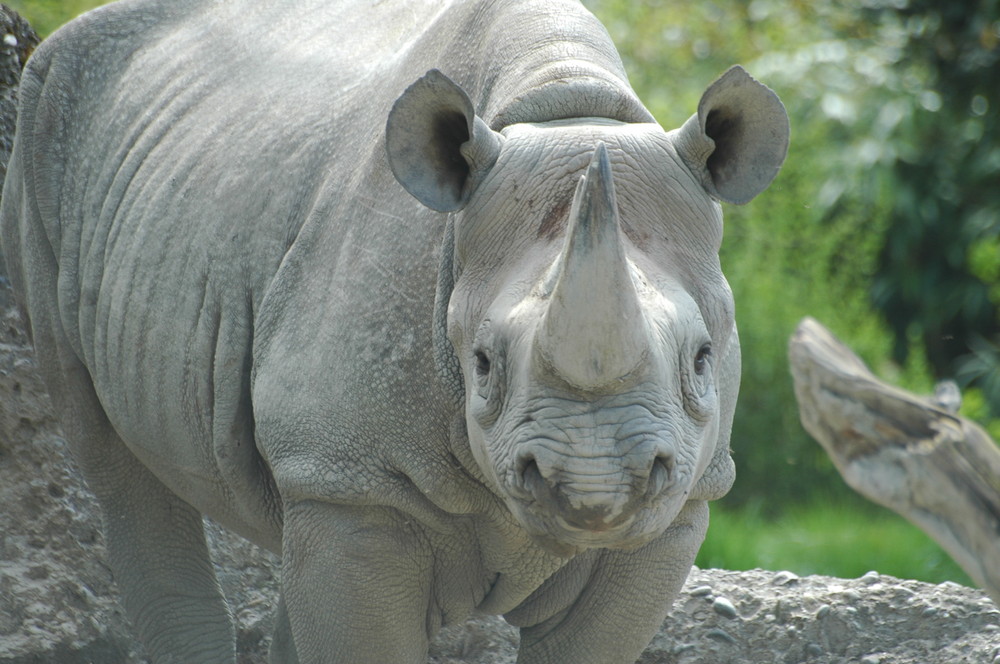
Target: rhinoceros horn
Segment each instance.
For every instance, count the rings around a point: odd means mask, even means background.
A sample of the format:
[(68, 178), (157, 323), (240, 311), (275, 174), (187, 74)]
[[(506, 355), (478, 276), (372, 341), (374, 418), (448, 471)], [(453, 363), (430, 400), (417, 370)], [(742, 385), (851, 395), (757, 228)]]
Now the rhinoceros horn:
[(646, 325), (626, 254), (621, 231), (610, 162), (604, 143), (599, 143), (586, 173), (579, 182), (571, 209), (566, 240), (549, 282), (556, 281), (535, 341), (546, 367), (571, 386), (588, 391), (612, 391), (632, 374), (646, 357), (649, 344)]

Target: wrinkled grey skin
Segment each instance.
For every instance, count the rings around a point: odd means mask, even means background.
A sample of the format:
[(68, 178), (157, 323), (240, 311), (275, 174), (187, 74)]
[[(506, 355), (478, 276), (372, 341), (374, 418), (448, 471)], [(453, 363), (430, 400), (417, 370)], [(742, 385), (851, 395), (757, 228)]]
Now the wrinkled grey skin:
[(233, 628), (205, 549), (201, 513), (282, 555), (282, 594), (271, 654), (273, 662), (422, 662), (435, 630), (476, 610), (503, 614), (522, 631), (520, 662), (627, 663), (638, 658), (683, 582), (707, 527), (707, 501), (724, 495), (734, 478), (727, 444), (740, 376), (732, 296), (718, 264), (722, 201), (744, 203), (769, 185), (786, 153), (788, 121), (775, 95), (736, 67), (707, 89), (697, 113), (679, 130), (664, 133), (632, 93), (606, 31), (581, 6), (569, 0), (469, 2), (126, 1), (91, 12), (43, 42), (24, 73), (16, 143), (3, 196), (2, 248), (30, 325), (43, 373), (81, 469), (102, 505), (112, 566), (137, 633), (155, 662), (234, 662)]

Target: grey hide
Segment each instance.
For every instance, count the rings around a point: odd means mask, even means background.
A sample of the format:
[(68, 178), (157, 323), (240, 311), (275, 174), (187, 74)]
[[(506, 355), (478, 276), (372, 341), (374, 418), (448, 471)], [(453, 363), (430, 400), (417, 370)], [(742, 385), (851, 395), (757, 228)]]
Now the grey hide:
[(2, 246), (57, 411), (82, 472), (102, 505), (111, 564), (134, 628), (154, 662), (234, 663), (233, 627), (206, 553), (202, 513), (282, 556), (282, 593), (271, 651), (272, 662), (418, 663), (426, 661), (428, 643), (440, 626), (478, 611), (501, 614), (521, 629), (520, 663), (633, 663), (657, 629), (687, 574), (707, 526), (707, 501), (725, 495), (734, 478), (727, 444), (740, 377), (732, 294), (718, 264), (723, 201), (745, 203), (770, 184), (787, 152), (788, 120), (775, 94), (735, 67), (707, 89), (694, 117), (677, 131), (663, 131), (633, 94), (606, 31), (580, 4), (566, 0), (330, 2), (326, 0), (126, 0), (86, 14), (43, 42), (25, 69), (14, 151), (3, 195)]

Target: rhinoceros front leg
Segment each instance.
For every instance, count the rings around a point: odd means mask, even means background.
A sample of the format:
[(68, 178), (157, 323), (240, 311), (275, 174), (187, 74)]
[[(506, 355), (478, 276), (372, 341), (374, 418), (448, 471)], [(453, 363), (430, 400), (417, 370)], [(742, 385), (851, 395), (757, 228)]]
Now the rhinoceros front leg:
[(609, 550), (602, 552), (593, 566), (589, 568), (589, 580), (567, 579), (568, 584), (582, 583), (582, 590), (571, 604), (543, 622), (522, 628), (518, 664), (633, 664), (657, 632), (685, 581), (708, 526), (708, 508), (704, 500), (687, 504), (667, 531), (653, 542), (633, 551)]
[(432, 556), (426, 542), (408, 518), (391, 508), (348, 506), (309, 500), (285, 506), (282, 557), (282, 592), (297, 654), (300, 664), (425, 664), (429, 642), (427, 629), (431, 587)]

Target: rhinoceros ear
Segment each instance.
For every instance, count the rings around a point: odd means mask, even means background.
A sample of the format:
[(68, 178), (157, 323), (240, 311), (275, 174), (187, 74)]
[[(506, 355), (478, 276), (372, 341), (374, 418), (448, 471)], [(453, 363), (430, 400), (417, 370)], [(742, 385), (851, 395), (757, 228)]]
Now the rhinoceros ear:
[(502, 138), (494, 132), (475, 114), (472, 102), (464, 90), (435, 68), (409, 86), (396, 101), (388, 117), (386, 128), (386, 148), (389, 165), (398, 182), (412, 195), (429, 208), (444, 212), (459, 210), (466, 204), (472, 192), (496, 161)]
[(783, 105), (774, 92), (754, 79), (740, 66), (734, 66), (708, 87), (701, 98), (697, 112), (679, 129), (677, 146), (679, 154), (691, 170), (701, 178), (708, 193), (725, 202), (740, 204), (748, 202), (767, 187), (777, 174), (786, 156), (789, 142), (789, 121)]

